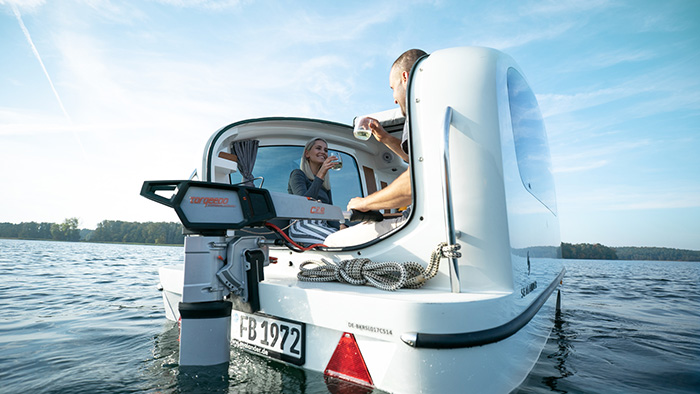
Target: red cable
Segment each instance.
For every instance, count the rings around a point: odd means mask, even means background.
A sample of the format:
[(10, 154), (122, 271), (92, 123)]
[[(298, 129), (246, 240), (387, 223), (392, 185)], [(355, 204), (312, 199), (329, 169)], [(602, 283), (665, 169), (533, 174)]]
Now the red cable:
[(316, 247), (327, 247), (326, 245), (322, 244), (314, 244), (307, 247), (303, 247), (299, 245), (288, 237), (279, 227), (271, 223), (265, 223), (266, 226), (271, 228), (276, 231), (281, 235), (289, 242), (294, 246), (298, 248), (303, 251), (306, 251)]

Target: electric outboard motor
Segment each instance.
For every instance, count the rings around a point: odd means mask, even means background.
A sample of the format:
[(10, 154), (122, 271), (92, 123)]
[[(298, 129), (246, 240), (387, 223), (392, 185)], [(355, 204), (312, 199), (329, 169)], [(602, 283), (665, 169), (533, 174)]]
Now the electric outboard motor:
[[(188, 233), (185, 240), (184, 282), (182, 292), (182, 299), (178, 307), (180, 314), (180, 366), (202, 366), (226, 363), (230, 360), (231, 307), (251, 314), (260, 310), (258, 283), (264, 279), (263, 267), (269, 264), (268, 246), (271, 241), (259, 236), (227, 236), (227, 230), (263, 226), (266, 221), (274, 219), (310, 219), (343, 220), (341, 209), (300, 196), (270, 192), (265, 189), (236, 185), (194, 181), (145, 181), (140, 195), (174, 209)], [(170, 197), (161, 196), (162, 192), (173, 192)]]

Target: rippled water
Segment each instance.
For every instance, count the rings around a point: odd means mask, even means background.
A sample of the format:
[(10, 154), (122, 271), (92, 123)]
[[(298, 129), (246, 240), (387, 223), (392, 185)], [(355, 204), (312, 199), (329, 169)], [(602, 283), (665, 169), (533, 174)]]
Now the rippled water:
[[(177, 326), (164, 319), (160, 294), (156, 288), (158, 266), (182, 261), (183, 248), (12, 240), (0, 240), (0, 393), (115, 393), (228, 392), (327, 393), (328, 389), (321, 375), (278, 364), (232, 349), (234, 360), (228, 368), (177, 368)], [(656, 392), (698, 393), (700, 383), (700, 263), (571, 261), (565, 263), (567, 272), (562, 289), (563, 310), (537, 364), (517, 393), (567, 392), (571, 393)]]

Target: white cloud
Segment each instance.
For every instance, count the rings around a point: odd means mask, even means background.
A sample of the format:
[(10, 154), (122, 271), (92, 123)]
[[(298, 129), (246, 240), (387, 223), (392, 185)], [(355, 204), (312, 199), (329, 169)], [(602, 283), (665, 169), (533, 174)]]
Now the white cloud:
[(487, 31), (488, 35), (484, 35), (476, 41), (483, 46), (495, 48), (500, 50), (504, 50), (522, 46), (534, 42), (546, 40), (551, 40), (559, 37), (570, 30), (576, 24), (573, 22), (560, 22), (546, 28), (537, 27), (530, 27), (523, 31), (516, 32), (506, 29), (497, 33), (494, 31)]
[(700, 207), (700, 185), (689, 185), (682, 187), (670, 187), (660, 188), (650, 185), (640, 185), (635, 187), (626, 186), (622, 187), (602, 187), (568, 193), (558, 193), (557, 198), (560, 206), (576, 207), (580, 210), (587, 211), (618, 211), (664, 209), (695, 208)]
[(185, 8), (201, 8), (213, 10), (231, 9), (235, 9), (246, 3), (251, 2), (248, 0), (151, 0), (159, 3), (167, 5)]
[(608, 139), (596, 142), (594, 146), (586, 146), (580, 143), (572, 144), (567, 147), (565, 151), (556, 153), (552, 155), (552, 161), (553, 173), (558, 174), (562, 174), (597, 170), (614, 162), (624, 155), (634, 151), (638, 151), (641, 147), (653, 145), (651, 141), (647, 139), (632, 141), (623, 141), (612, 144)]
[(544, 118), (552, 117), (560, 114), (572, 112), (600, 105), (620, 98), (639, 93), (639, 89), (634, 89), (630, 90), (618, 87), (613, 88), (606, 88), (593, 91), (584, 92), (580, 92), (572, 94), (563, 94), (559, 93), (549, 94), (537, 94), (537, 100), (539, 104)]
[(613, 66), (623, 63), (638, 62), (653, 59), (659, 56), (658, 52), (647, 49), (630, 50), (625, 48), (622, 48), (617, 50), (604, 52), (598, 52), (583, 62), (587, 64), (587, 67), (602, 68)]
[(5, 5), (14, 6), (18, 8), (22, 12), (32, 12), (45, 4), (47, 2), (44, 0), (0, 0), (0, 5)]
[(558, 17), (562, 15), (570, 17), (574, 16), (579, 17), (585, 12), (593, 10), (600, 10), (609, 8), (616, 3), (606, 0), (591, 0), (587, 1), (573, 0), (549, 0), (545, 1), (539, 0), (523, 3), (518, 8), (518, 15), (532, 15), (540, 17)]
[(602, 159), (591, 162), (567, 167), (560, 165), (554, 165), (552, 172), (556, 174), (561, 173), (582, 172), (600, 168), (606, 166), (609, 162), (609, 160)]

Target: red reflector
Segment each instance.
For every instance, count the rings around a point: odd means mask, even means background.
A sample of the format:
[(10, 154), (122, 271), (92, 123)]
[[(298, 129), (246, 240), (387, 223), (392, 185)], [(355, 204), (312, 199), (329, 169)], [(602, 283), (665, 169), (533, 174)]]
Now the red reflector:
[(364, 360), (361, 354), (353, 334), (345, 332), (342, 336), (325, 370), (324, 374), (333, 377), (350, 381), (356, 383), (366, 385), (374, 385)]

